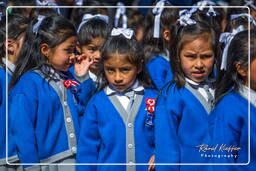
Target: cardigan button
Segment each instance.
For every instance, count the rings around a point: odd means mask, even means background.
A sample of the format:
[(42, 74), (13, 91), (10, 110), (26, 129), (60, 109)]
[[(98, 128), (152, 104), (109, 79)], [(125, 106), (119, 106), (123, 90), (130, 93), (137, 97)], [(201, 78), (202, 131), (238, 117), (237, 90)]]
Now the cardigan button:
[(133, 161), (129, 161), (128, 164), (129, 168), (130, 167), (134, 166), (134, 162)]
[(69, 134), (70, 138), (74, 138), (75, 134), (74, 136), (74, 133), (71, 133)]
[(73, 147), (70, 149), (74, 152), (78, 151), (77, 150), (77, 148), (75, 147)]
[(67, 101), (64, 101), (63, 103), (66, 107), (68, 105)]
[(130, 149), (133, 148), (133, 144), (128, 144), (128, 148)]
[(127, 127), (128, 126), (130, 128), (134, 125), (132, 123), (128, 123)]
[(71, 121), (71, 117), (67, 117), (66, 120), (66, 121), (70, 123)]

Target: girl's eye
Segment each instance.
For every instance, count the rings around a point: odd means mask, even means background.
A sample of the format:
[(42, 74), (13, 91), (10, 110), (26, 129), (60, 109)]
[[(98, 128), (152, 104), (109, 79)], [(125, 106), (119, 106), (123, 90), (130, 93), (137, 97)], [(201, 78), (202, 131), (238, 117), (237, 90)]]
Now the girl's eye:
[(185, 55), (185, 57), (190, 58), (196, 58), (196, 55)]
[(74, 49), (65, 49), (66, 52), (69, 53), (69, 54), (74, 53)]
[(203, 57), (201, 58), (210, 58), (214, 55), (210, 54), (206, 54), (201, 56)]
[(110, 73), (114, 72), (114, 68), (109, 68), (108, 66), (105, 70)]
[(89, 48), (90, 53), (91, 52), (93, 52), (97, 51), (97, 48), (96, 47), (93, 47)]
[(123, 72), (128, 72), (132, 69), (129, 67), (125, 67), (120, 69), (122, 73)]

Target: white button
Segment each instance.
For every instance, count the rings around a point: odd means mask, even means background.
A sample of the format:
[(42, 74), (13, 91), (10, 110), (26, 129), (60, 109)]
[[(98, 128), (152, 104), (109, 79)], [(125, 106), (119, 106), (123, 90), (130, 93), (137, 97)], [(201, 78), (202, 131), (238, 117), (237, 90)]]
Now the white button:
[(66, 120), (67, 122), (71, 122), (71, 118), (69, 117), (67, 117)]
[(128, 166), (129, 164), (129, 167), (135, 166), (134, 165), (133, 161), (129, 161)]
[(63, 103), (66, 107), (68, 105), (66, 101), (63, 102)]
[(70, 133), (69, 136), (72, 138), (74, 138), (75, 134), (74, 136), (74, 133)]
[(128, 123), (128, 127), (130, 128), (134, 125), (132, 123)]
[(133, 144), (128, 144), (128, 148), (132, 148), (133, 146)]
[(76, 152), (77, 148), (76, 147), (72, 147), (71, 150), (74, 152)]

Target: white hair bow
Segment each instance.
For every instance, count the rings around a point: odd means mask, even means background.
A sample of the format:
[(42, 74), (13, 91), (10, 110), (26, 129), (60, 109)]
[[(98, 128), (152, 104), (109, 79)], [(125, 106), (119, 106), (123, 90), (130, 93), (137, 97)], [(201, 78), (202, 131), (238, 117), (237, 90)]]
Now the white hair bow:
[(255, 10), (256, 10), (256, 6), (254, 4), (254, 0), (244, 0), (245, 4), (245, 6), (249, 6)]
[(221, 69), (222, 70), (226, 70), (227, 64), (227, 60), (228, 50), (231, 42), (235, 35), (240, 32), (245, 30), (243, 26), (241, 24), (238, 28), (233, 30), (232, 33), (228, 32), (222, 33), (220, 36), (220, 37), (219, 41), (225, 44), (225, 45), (222, 56)]
[(154, 23), (154, 30), (153, 37), (155, 38), (159, 38), (160, 36), (160, 20), (161, 14), (164, 8), (165, 2), (165, 0), (160, 0), (153, 9), (152, 12), (155, 16)]
[(37, 23), (34, 24), (33, 28), (32, 32), (33, 30), (33, 33), (37, 34), (41, 24), (45, 17), (46, 16), (40, 15), (39, 15), (37, 19), (38, 20)]
[(107, 23), (108, 23), (109, 19), (109, 17), (105, 15), (98, 14), (94, 15), (90, 14), (84, 14), (82, 20), (82, 21), (79, 26), (77, 30), (77, 32), (78, 34), (80, 30), (83, 25), (92, 19), (96, 19), (97, 18), (102, 20)]
[(180, 25), (184, 26), (196, 24), (196, 21), (192, 19), (191, 20), (192, 13), (189, 11), (187, 10), (183, 10), (179, 12), (179, 16), (180, 16), (178, 20), (180, 24)]
[(209, 0), (205, 0), (197, 2), (195, 6), (199, 6), (195, 8), (197, 8), (201, 11), (203, 11), (206, 7), (209, 8), (207, 13), (205, 14), (210, 17), (211, 16), (217, 16), (217, 14), (213, 7), (214, 6), (216, 6), (216, 3)]
[(83, 4), (83, 0), (75, 0), (75, 4), (78, 6), (82, 6)]
[(36, 0), (36, 5), (39, 6), (52, 6), (57, 7), (55, 9), (58, 14), (60, 15), (61, 13), (60, 12), (60, 8), (58, 8), (58, 6), (56, 3), (52, 2), (51, 2), (47, 0), (39, 1), (41, 0)]
[(118, 36), (122, 34), (125, 38), (130, 39), (131, 39), (134, 33), (134, 31), (128, 28), (113, 28), (111, 32), (111, 36)]
[(117, 5), (118, 7), (116, 11), (115, 18), (115, 22), (114, 20), (115, 24), (114, 22), (115, 27), (118, 27), (119, 18), (120, 18), (122, 14), (122, 26), (123, 28), (127, 28), (127, 17), (125, 13), (126, 11), (124, 4), (122, 2), (118, 2)]
[(241, 17), (245, 17), (249, 19), (247, 20), (252, 23), (256, 26), (256, 22), (254, 18), (250, 15), (246, 13), (243, 13), (239, 14), (235, 14), (231, 15), (231, 20)]

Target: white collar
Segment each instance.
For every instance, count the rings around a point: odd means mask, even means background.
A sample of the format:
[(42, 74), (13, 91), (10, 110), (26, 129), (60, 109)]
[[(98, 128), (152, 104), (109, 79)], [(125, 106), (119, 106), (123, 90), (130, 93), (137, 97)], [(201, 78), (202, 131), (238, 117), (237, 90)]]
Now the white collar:
[(88, 74), (89, 72), (89, 76), (95, 83), (97, 80), (97, 76), (89, 70)]
[(239, 85), (239, 90), (238, 90), (241, 95), (248, 100), (249, 98), (249, 91), (250, 93), (250, 101), (255, 107), (256, 105), (256, 91), (253, 90), (246, 86), (242, 84)]
[(15, 72), (14, 71), (16, 67), (15, 64), (14, 64), (11, 62), (6, 58), (2, 58), (2, 61), (7, 67), (11, 72)]
[[(144, 90), (144, 87), (141, 85), (140, 85), (138, 80), (136, 80), (133, 85), (129, 88), (127, 89), (131, 89), (136, 92), (140, 92)], [(112, 94), (114, 94), (118, 92), (116, 90), (112, 88), (113, 87), (109, 85), (104, 89), (107, 91), (105, 91), (108, 96)]]

